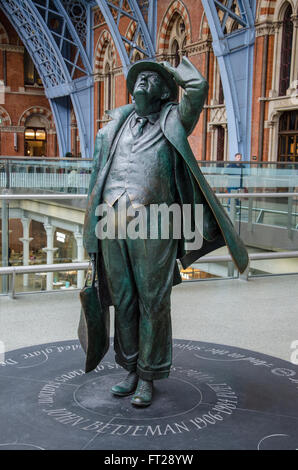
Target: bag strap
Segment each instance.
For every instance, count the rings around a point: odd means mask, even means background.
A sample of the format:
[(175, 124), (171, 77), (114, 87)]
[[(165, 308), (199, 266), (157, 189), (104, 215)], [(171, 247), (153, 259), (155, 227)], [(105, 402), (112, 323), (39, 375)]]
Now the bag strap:
[(87, 282), (90, 270), (91, 272), (91, 287), (94, 287), (95, 283), (96, 275), (96, 256), (94, 253), (90, 259), (89, 264), (86, 275), (85, 280), (84, 286), (87, 287)]
[(94, 254), (91, 259), (90, 262), (92, 266), (91, 282), (91, 286), (94, 287), (95, 283), (96, 271), (96, 262), (97, 262), (96, 258), (96, 254)]

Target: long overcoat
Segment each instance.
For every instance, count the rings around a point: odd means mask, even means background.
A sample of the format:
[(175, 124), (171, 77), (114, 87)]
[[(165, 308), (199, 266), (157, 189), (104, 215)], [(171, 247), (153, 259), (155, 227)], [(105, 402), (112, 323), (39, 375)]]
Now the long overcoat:
[[(204, 209), (203, 238), (203, 243), (200, 249), (188, 251), (185, 247), (185, 240), (182, 238), (179, 244), (176, 258), (180, 260), (184, 269), (202, 256), (226, 244), (232, 257), (240, 272), (244, 271), (248, 264), (248, 256), (245, 246), (235, 230), (228, 216), (199, 168), (188, 141), (186, 132), (181, 122), (177, 103), (169, 103), (163, 107), (160, 116), (161, 128), (166, 138), (172, 146), (175, 154), (175, 179), (180, 204), (191, 204), (193, 215), (195, 204), (203, 204)], [(110, 112), (112, 120), (102, 129), (98, 132), (95, 143), (94, 160), (89, 189), (87, 206), (84, 225), (84, 245), (88, 253), (99, 253), (100, 260), (100, 240), (97, 239), (95, 231), (98, 218), (95, 214), (96, 208), (101, 202), (102, 193), (112, 160), (112, 149), (115, 145), (119, 136), (119, 131), (126, 120), (134, 110), (134, 104), (129, 104), (116, 109)], [(100, 269), (101, 285), (104, 290), (100, 293), (107, 303), (111, 303), (106, 288), (105, 275), (103, 263), (100, 263)], [(176, 262), (173, 285), (178, 284), (181, 280), (178, 267)]]

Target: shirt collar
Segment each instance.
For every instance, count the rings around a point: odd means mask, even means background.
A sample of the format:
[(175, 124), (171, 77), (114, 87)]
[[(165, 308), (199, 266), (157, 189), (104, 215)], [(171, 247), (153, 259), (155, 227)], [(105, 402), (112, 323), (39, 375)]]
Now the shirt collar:
[[(141, 117), (146, 117), (151, 124), (155, 124), (155, 122), (159, 119), (160, 115), (160, 110), (159, 112), (148, 114), (150, 115), (143, 116)], [(134, 123), (136, 123), (137, 118), (142, 116), (139, 116), (135, 111), (134, 116)]]

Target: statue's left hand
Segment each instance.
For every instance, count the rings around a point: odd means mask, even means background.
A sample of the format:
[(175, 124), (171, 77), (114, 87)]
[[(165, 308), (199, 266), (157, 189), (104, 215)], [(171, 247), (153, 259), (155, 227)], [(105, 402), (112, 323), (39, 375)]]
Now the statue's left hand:
[(195, 81), (200, 88), (208, 88), (208, 84), (204, 77), (202, 76), (200, 72), (191, 62), (187, 57), (182, 57), (181, 61), (177, 68), (173, 67), (169, 62), (165, 61), (161, 63), (168, 72), (172, 75), (175, 80), (177, 84), (183, 88), (185, 88), (186, 84)]
[(172, 66), (169, 62), (165, 61), (161, 62), (161, 63), (166, 70), (172, 75), (176, 82), (179, 86), (183, 86), (183, 85), (185, 81), (185, 75), (183, 78), (179, 70), (179, 66), (176, 68)]

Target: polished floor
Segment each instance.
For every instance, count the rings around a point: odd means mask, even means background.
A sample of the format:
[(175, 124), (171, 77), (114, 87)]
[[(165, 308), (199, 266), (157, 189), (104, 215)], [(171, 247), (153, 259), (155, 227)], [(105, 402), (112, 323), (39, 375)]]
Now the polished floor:
[[(177, 338), (209, 342), (244, 348), (277, 357), (289, 361), (293, 352), (291, 346), (298, 337), (298, 275), (253, 278), (248, 281), (232, 280), (219, 280), (185, 283), (173, 289), (172, 302), (173, 337)], [(5, 296), (0, 296), (0, 340), (4, 343), (6, 351), (37, 344), (76, 339), (80, 309), (78, 291), (64, 291), (60, 292), (18, 295), (15, 301)]]

